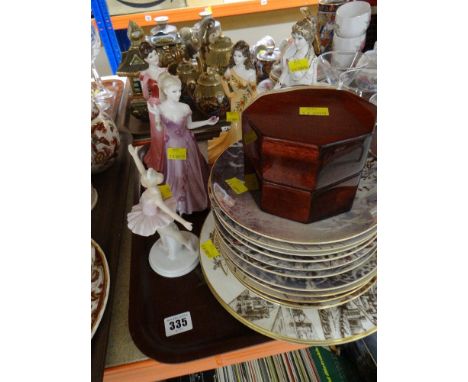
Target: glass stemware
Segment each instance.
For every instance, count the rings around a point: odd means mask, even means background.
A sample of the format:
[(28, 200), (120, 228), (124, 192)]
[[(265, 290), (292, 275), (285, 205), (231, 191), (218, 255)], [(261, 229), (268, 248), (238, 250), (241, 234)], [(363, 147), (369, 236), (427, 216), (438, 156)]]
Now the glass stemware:
[(103, 111), (110, 107), (114, 96), (114, 92), (104, 86), (97, 70), (95, 64), (96, 59), (101, 49), (101, 40), (99, 36), (99, 32), (95, 28), (93, 24), (91, 26), (91, 75), (94, 82), (94, 86), (93, 91), (96, 102), (99, 104), (101, 110)]
[(342, 73), (351, 70), (355, 70), (368, 66), (368, 59), (360, 52), (334, 51), (330, 51), (325, 53), (324, 53), (314, 59), (313, 65), (315, 66), (316, 76), (316, 83), (321, 84), (326, 84), (334, 86), (339, 86), (339, 78)]
[(377, 55), (376, 51), (369, 51), (364, 53), (358, 63), (365, 63), (365, 66), (359, 65), (357, 67), (342, 73), (339, 77), (339, 83), (338, 88), (353, 92), (359, 96), (368, 100), (375, 94), (377, 93)]

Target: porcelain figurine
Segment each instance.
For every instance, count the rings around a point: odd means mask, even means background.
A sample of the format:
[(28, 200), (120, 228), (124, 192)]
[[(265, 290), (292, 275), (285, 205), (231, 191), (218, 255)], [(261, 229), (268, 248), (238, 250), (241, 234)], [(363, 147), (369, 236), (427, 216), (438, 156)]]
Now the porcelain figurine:
[(138, 156), (138, 149), (129, 144), (128, 149), (139, 171), (141, 184), (146, 189), (142, 194), (138, 204), (132, 207), (131, 212), (127, 214), (128, 227), (134, 233), (146, 237), (158, 232), (160, 239), (152, 246), (149, 256), (149, 262), (152, 269), (157, 273), (166, 277), (177, 277), (187, 274), (198, 265), (198, 247), (199, 241), (196, 235), (186, 231), (180, 231), (174, 221), (181, 223), (187, 230), (192, 231), (192, 224), (184, 219), (175, 212), (176, 200), (172, 197), (164, 201), (158, 186), (163, 182), (164, 175), (151, 168), (146, 169)]
[(159, 56), (157, 52), (151, 45), (145, 42), (140, 45), (140, 55), (149, 66), (146, 70), (140, 72), (139, 78), (141, 83), (143, 95), (146, 100), (150, 98), (154, 98), (159, 99), (159, 90), (157, 84), (158, 76), (167, 71), (167, 68), (160, 67), (160, 60)]
[[(147, 102), (147, 104), (156, 105), (160, 103), (158, 79), (161, 74), (167, 72), (167, 68), (161, 68), (159, 65), (159, 54), (147, 43), (145, 42), (140, 45), (140, 54), (149, 65), (148, 69), (140, 72), (140, 79), (143, 95)], [(156, 129), (155, 119), (153, 114), (149, 113), (150, 130), (151, 140), (152, 143), (144, 158), (145, 164), (159, 172), (164, 172), (164, 158), (162, 154), (164, 143), (164, 137), (161, 131)]]
[[(292, 30), (291, 38), (285, 51), (281, 58), (281, 74), (274, 88), (280, 88), (298, 85), (310, 85), (316, 82), (314, 78), (315, 74), (314, 66), (312, 63), (315, 57), (314, 44), (316, 33), (315, 23), (314, 20), (307, 17), (293, 25)], [(290, 70), (289, 63), (292, 61), (299, 60), (302, 59), (306, 59), (308, 63), (308, 68), (304, 70)]]
[(224, 91), (230, 101), (230, 108), (231, 112), (239, 112), (239, 121), (235, 121), (231, 123), (231, 128), (227, 131), (221, 132), (220, 136), (208, 142), (208, 161), (211, 164), (231, 145), (240, 140), (242, 136), (241, 121), (240, 123), (241, 114), (248, 102), (257, 95), (257, 80), (255, 67), (252, 61), (249, 45), (244, 41), (240, 39), (232, 48), (229, 65), (224, 74), (224, 78), (221, 81)]
[[(204, 210), (208, 207), (207, 185), (208, 175), (208, 166), (198, 147), (193, 134), (190, 130), (206, 125), (215, 125), (218, 121), (219, 117), (212, 117), (206, 120), (196, 122), (192, 121), (192, 111), (188, 105), (179, 101), (181, 94), (181, 82), (179, 78), (168, 73), (163, 73), (159, 78), (160, 97), (161, 103), (157, 105), (148, 104), (148, 109), (155, 117), (156, 129), (163, 134), (164, 140), (163, 155), (165, 181), (169, 186), (177, 204), (176, 209), (180, 214)], [(151, 145), (156, 144), (152, 140)]]

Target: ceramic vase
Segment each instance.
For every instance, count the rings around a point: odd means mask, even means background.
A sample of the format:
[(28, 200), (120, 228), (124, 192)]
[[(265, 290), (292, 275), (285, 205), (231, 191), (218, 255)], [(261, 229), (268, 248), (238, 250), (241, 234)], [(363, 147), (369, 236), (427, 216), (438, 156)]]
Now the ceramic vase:
[(118, 154), (120, 143), (120, 139), (118, 130), (113, 120), (104, 113), (100, 111), (93, 99), (92, 101), (91, 120), (91, 169), (93, 174), (101, 172), (105, 170), (111, 166)]

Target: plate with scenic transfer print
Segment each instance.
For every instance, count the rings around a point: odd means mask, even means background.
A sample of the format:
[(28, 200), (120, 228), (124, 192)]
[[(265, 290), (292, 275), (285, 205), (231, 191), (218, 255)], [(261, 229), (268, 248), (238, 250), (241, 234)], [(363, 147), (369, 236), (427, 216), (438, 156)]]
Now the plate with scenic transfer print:
[(231, 146), (217, 159), (212, 168), (210, 176), (210, 182), (211, 190), (218, 205), (230, 219), (250, 232), (273, 240), (302, 245), (337, 243), (362, 235), (374, 229), (377, 224), (377, 160), (373, 157), (369, 156), (362, 172), (361, 178), (351, 210), (347, 212), (322, 220), (308, 224), (301, 223), (279, 217), (265, 212), (260, 209), (256, 201), (260, 196), (260, 192), (256, 190), (236, 194), (225, 181), (234, 178), (244, 181), (244, 160), (242, 144), (236, 144)]
[(261, 283), (250, 277), (241, 269), (228, 259), (227, 257), (223, 256), (223, 260), (228, 266), (235, 277), (248, 288), (263, 295), (268, 296), (279, 301), (288, 301), (292, 303), (307, 303), (312, 305), (316, 304), (327, 303), (334, 301), (346, 299), (349, 295), (353, 294), (354, 295), (367, 286), (376, 278), (371, 279), (366, 283), (344, 293), (333, 294), (326, 296), (320, 296), (308, 294), (305, 292), (292, 292), (282, 291), (277, 288), (272, 288), (265, 283)]
[(313, 245), (305, 245), (293, 244), (270, 239), (260, 236), (246, 230), (228, 218), (213, 201), (211, 207), (217, 219), (223, 226), (227, 230), (234, 236), (239, 237), (258, 247), (271, 251), (288, 255), (307, 256), (322, 256), (331, 255), (351, 249), (375, 236), (378, 230), (374, 229), (352, 239), (335, 244)]
[[(344, 304), (335, 307), (320, 309), (315, 307), (293, 308), (269, 301), (246, 287), (231, 273), (222, 256), (210, 258), (201, 250), (200, 262), (207, 284), (215, 297), (226, 310), (234, 317), (252, 329), (271, 338), (310, 345), (324, 346), (341, 344), (357, 340), (373, 333), (377, 330), (377, 288), (375, 284), (360, 296)], [(214, 221), (210, 213), (202, 229), (200, 241), (202, 244), (213, 237)]]
[(276, 293), (270, 294), (263, 288), (258, 289), (247, 282), (244, 274), (231, 262), (225, 258), (222, 260), (224, 260), (231, 273), (247, 288), (260, 296), (266, 300), (285, 306), (296, 307), (314, 307), (318, 309), (322, 309), (336, 306), (344, 304), (360, 296), (369, 290), (376, 282), (376, 278), (371, 279), (368, 283), (340, 297), (330, 298), (321, 301), (286, 295), (280, 296)]
[[(297, 270), (309, 270), (309, 271), (330, 269), (339, 267), (357, 260), (363, 256), (370, 245), (376, 246), (377, 241), (376, 237), (372, 237), (370, 240), (360, 244), (355, 248), (334, 254), (313, 257), (307, 256), (287, 255), (259, 248), (243, 239), (230, 233), (220, 224), (216, 224), (216, 229), (230, 248), (235, 248), (239, 251), (267, 265), (272, 265), (280, 267), (284, 269)], [(215, 223), (219, 223), (218, 222), (214, 214)]]
[[(355, 261), (345, 263), (338, 267), (326, 269), (290, 269), (285, 268), (280, 264), (275, 264), (267, 263), (257, 260), (257, 256), (241, 251), (238, 246), (234, 246), (228, 243), (219, 232), (215, 228), (215, 238), (218, 234), (223, 251), (223, 252), (228, 251), (239, 258), (244, 262), (263, 271), (277, 275), (288, 277), (309, 279), (335, 276), (352, 270), (365, 263), (371, 257), (376, 254), (376, 246), (374, 242), (370, 244), (362, 251), (363, 255)], [(321, 263), (312, 263), (313, 266)]]
[(304, 256), (321, 256), (343, 251), (350, 249), (376, 235), (376, 228), (362, 234), (351, 239), (332, 244), (311, 244), (307, 245), (287, 243), (287, 242), (270, 239), (256, 234), (245, 229), (230, 219), (222, 211), (212, 197), (211, 200), (211, 207), (217, 218), (227, 230), (233, 233), (233, 235), (238, 236), (258, 246), (269, 250), (286, 254)]
[(212, 210), (214, 214), (216, 226), (220, 225), (232, 236), (243, 240), (256, 249), (260, 251), (272, 252), (280, 255), (308, 257), (310, 262), (316, 258), (328, 256), (329, 257), (338, 256), (346, 251), (354, 249), (358, 246), (376, 237), (377, 232), (376, 229), (366, 233), (366, 234), (356, 237), (351, 240), (342, 242), (340, 245), (310, 245), (304, 246), (275, 241), (253, 234), (239, 226), (224, 215), (220, 209), (214, 204), (212, 204)]
[[(308, 278), (308, 279), (278, 275), (267, 272), (251, 265), (244, 260), (234, 255), (228, 251), (222, 251), (222, 255), (227, 257), (237, 266), (250, 276), (256, 278), (259, 282), (263, 282), (273, 286), (278, 286), (290, 290), (317, 291), (329, 291), (338, 292), (352, 289), (366, 282), (376, 275), (377, 256), (373, 255), (370, 259), (366, 260), (360, 267), (334, 276), (318, 278)], [(215, 241), (218, 238), (214, 237)]]

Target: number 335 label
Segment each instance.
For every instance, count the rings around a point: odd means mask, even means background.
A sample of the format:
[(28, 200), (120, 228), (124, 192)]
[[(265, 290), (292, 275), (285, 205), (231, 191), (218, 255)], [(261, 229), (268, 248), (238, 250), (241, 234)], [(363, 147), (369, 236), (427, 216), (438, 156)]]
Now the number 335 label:
[(165, 318), (164, 320), (165, 332), (167, 337), (194, 329), (193, 328), (190, 312), (187, 311), (183, 313), (169, 317)]

